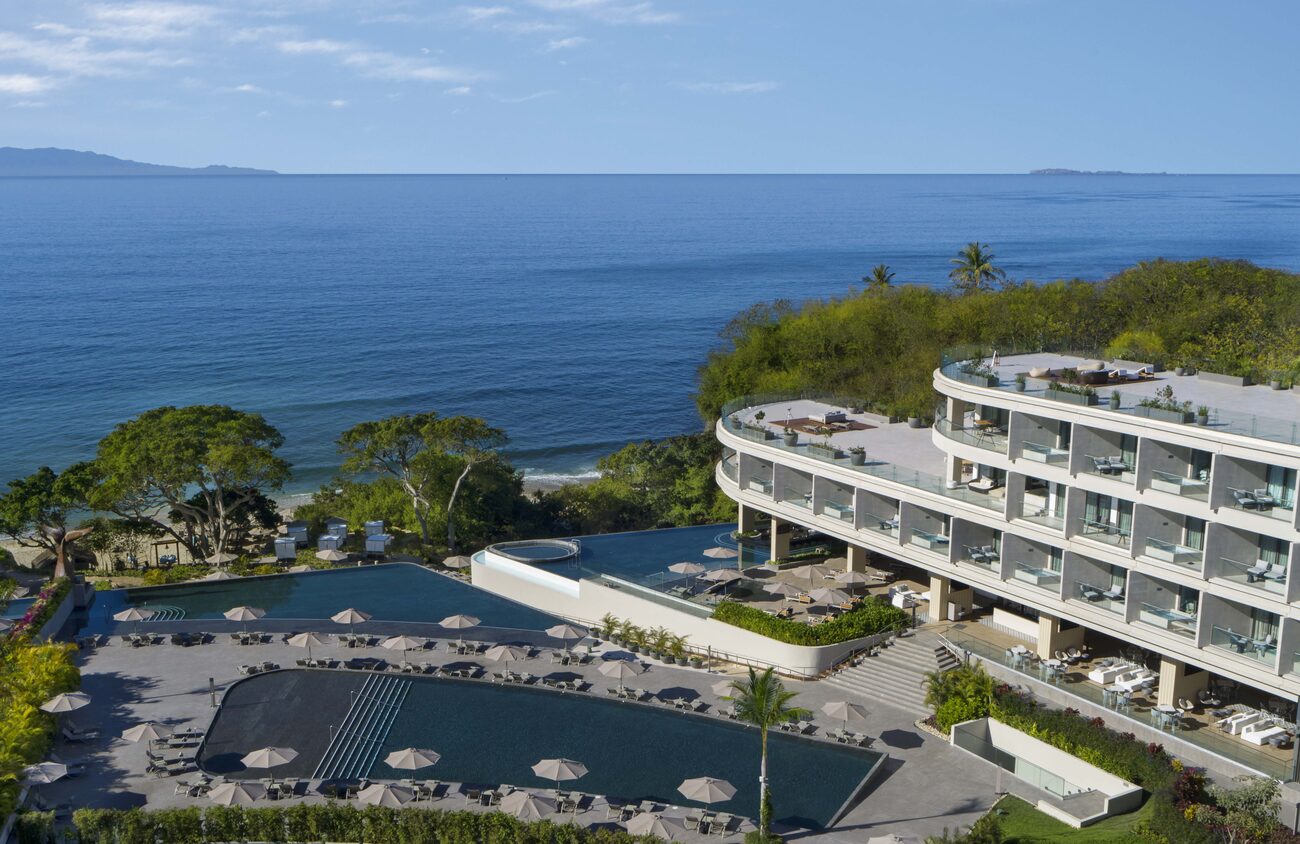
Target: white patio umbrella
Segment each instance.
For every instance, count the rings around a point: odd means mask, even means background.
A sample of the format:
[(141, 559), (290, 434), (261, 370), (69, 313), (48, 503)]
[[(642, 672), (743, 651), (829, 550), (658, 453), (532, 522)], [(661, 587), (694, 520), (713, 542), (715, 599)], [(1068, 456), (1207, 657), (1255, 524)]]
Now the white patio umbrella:
[(500, 809), (522, 820), (538, 820), (556, 811), (556, 802), (548, 798), (534, 795), (524, 791), (514, 791), (501, 800)]
[(677, 835), (684, 832), (684, 825), (675, 819), (665, 818), (658, 814), (643, 812), (637, 814), (628, 821), (626, 827), (629, 833), (636, 836), (651, 836), (666, 840), (675, 840)]
[(211, 565), (225, 565), (238, 560), (237, 556), (228, 552), (221, 552), (209, 556), (203, 560), (204, 562)]
[(580, 762), (560, 758), (555, 759), (544, 759), (533, 765), (531, 770), (538, 776), (546, 779), (550, 779), (555, 783), (555, 787), (558, 791), (560, 781), (567, 781), (579, 779), (588, 772), (587, 767)]
[(574, 640), (580, 640), (587, 635), (586, 631), (569, 624), (559, 624), (544, 630), (549, 637), (561, 639), (565, 644), (566, 653), (569, 649), (569, 641)]
[(619, 689), (622, 690), (624, 681), (634, 676), (641, 674), (643, 670), (638, 663), (622, 660), (610, 660), (603, 663), (598, 669), (599, 673), (607, 677), (619, 680)]
[(402, 770), (414, 770), (435, 765), (440, 759), (440, 754), (432, 750), (412, 748), (406, 748), (389, 753), (385, 758), (385, 763), (392, 768)]
[(248, 768), (269, 768), (286, 764), (292, 761), (298, 756), (298, 752), (292, 748), (269, 746), (250, 752), (242, 757), (241, 762)]
[(371, 805), (392, 808), (399, 808), (410, 802), (414, 796), (413, 792), (407, 788), (389, 783), (374, 783), (360, 790), (357, 794), (358, 802), (364, 805)]
[(223, 570), (219, 570), (211, 573), (202, 578), (203, 581), (224, 581), (238, 579), (238, 576)]
[(808, 579), (813, 580), (820, 578), (825, 578), (834, 576), (837, 573), (832, 569), (824, 565), (812, 564), (803, 569), (802, 572)]
[(529, 650), (515, 645), (501, 644), (488, 649), (484, 654), (486, 658), (494, 661), (509, 662), (527, 658)]
[(174, 733), (171, 728), (151, 722), (146, 722), (124, 730), (121, 735), (123, 739), (133, 742), (152, 741), (169, 737)]
[(318, 633), (309, 631), (293, 635), (286, 640), (286, 643), (295, 647), (306, 647), (308, 651), (308, 660), (312, 660), (311, 648), (315, 645), (328, 645), (328, 640)]
[(289, 573), (303, 573), (315, 570), (310, 565), (300, 564), (289, 567), (286, 571)]
[(248, 805), (266, 796), (266, 788), (258, 783), (244, 782), (226, 782), (214, 786), (208, 793), (208, 797), (216, 804), (225, 806)]
[(401, 650), (403, 653), (403, 661), (406, 661), (409, 650), (416, 649), (423, 649), (426, 644), (426, 640), (406, 635), (398, 635), (387, 638), (381, 642), (381, 647), (390, 650)]
[(443, 566), (454, 569), (460, 569), (468, 567), (472, 564), (471, 558), (464, 555), (447, 556), (443, 561)]
[(50, 784), (64, 778), (69, 773), (66, 765), (56, 762), (47, 761), (25, 767), (22, 772), (24, 781), (29, 784), (36, 785)]
[(823, 705), (822, 710), (829, 717), (841, 719), (843, 723), (843, 729), (847, 730), (847, 724), (849, 720), (864, 720), (868, 714), (868, 710), (861, 705), (844, 701), (832, 701)]
[(734, 796), (736, 789), (728, 781), (707, 776), (685, 780), (677, 790), (688, 799), (708, 805), (717, 802), (725, 802)]
[(774, 583), (764, 585), (763, 590), (768, 593), (786, 598), (798, 595), (803, 594), (804, 590), (784, 581), (779, 581)]
[(91, 697), (83, 692), (70, 692), (58, 694), (41, 704), (39, 708), (46, 712), (58, 714), (74, 711), (88, 705), (91, 701)]
[(349, 554), (343, 551), (330, 549), (330, 550), (319, 551), (314, 555), (318, 559), (329, 562), (340, 562), (348, 559)]
[(834, 580), (840, 583), (852, 585), (864, 584), (872, 581), (870, 576), (862, 572), (854, 571), (844, 571), (834, 576)]
[(683, 561), (672, 564), (668, 567), (668, 571), (673, 573), (680, 574), (687, 576), (689, 586), (692, 578), (707, 571), (706, 567), (700, 564), (688, 561)]
[(809, 591), (808, 595), (815, 603), (836, 604), (840, 604), (852, 601), (852, 596), (842, 590), (826, 588), (819, 588)]
[(735, 559), (740, 555), (737, 550), (719, 546), (715, 546), (704, 551), (703, 556), (715, 559)]
[(348, 608), (331, 616), (331, 620), (340, 624), (347, 624), (349, 627), (349, 633), (352, 633), (354, 625), (358, 623), (364, 623), (370, 619), (371, 615), (353, 608)]
[(153, 617), (155, 613), (153, 610), (149, 610), (138, 607), (130, 607), (112, 615), (115, 621), (137, 623)]
[(701, 575), (699, 579), (712, 582), (729, 583), (743, 578), (743, 574), (733, 569), (715, 569), (703, 575)]
[[(480, 620), (476, 617), (468, 615), (459, 614), (447, 617), (440, 621), (439, 625), (447, 629), (464, 630), (479, 626)], [(463, 641), (462, 637), (458, 637), (458, 644)]]
[(243, 622), (245, 632), (247, 629), (247, 622), (251, 620), (256, 620), (265, 616), (266, 612), (264, 609), (246, 606), (238, 606), (227, 611), (223, 614), (226, 619)]

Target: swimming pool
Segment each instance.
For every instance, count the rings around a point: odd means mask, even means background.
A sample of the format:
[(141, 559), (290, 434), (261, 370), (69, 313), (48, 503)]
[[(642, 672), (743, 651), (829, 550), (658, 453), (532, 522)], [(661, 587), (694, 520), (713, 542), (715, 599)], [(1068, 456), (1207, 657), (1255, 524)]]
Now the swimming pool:
[[(576, 579), (601, 574), (609, 574), (640, 584), (658, 588), (684, 582), (685, 576), (669, 572), (667, 567), (674, 563), (688, 561), (703, 565), (707, 568), (744, 568), (768, 561), (767, 547), (761, 544), (742, 543), (739, 547), (730, 534), (735, 529), (732, 523), (573, 537), (582, 546), (579, 558), (550, 564), (535, 564), (557, 574)], [(739, 558), (715, 559), (704, 556), (703, 551), (719, 546), (738, 550)]]
[(9, 619), (20, 619), (25, 614), (35, 601), (35, 598), (19, 598), (10, 600), (0, 615), (0, 618)]
[[(689, 716), (664, 708), (609, 701), (586, 694), (558, 694), (549, 690), (466, 681), (411, 677), (399, 710), (373, 755), (378, 760), (360, 775), (389, 780), (413, 776), (453, 782), (550, 788), (552, 782), (535, 777), (530, 767), (543, 758), (569, 758), (585, 763), (590, 773), (567, 786), (581, 791), (629, 799), (650, 799), (678, 805), (687, 803), (675, 789), (686, 778), (706, 775), (726, 779), (738, 789), (734, 798), (714, 808), (751, 817), (757, 813), (759, 737), (755, 730), (713, 717)], [(277, 776), (310, 777), (366, 675), (341, 672), (292, 670), (248, 679), (230, 689), (200, 755), (204, 769), (234, 777), (262, 778), (266, 771), (241, 769), (237, 756), (261, 746), (288, 746), (300, 751), (295, 762), (274, 769)], [(769, 771), (778, 821), (809, 828), (825, 827), (854, 793), (882, 754), (776, 733), (769, 735)], [(392, 770), (381, 761), (389, 752), (407, 747), (430, 748), (442, 755), (437, 765), (416, 772)]]
[(89, 613), (87, 628), (96, 633), (113, 627), (112, 615), (129, 606), (149, 607), (159, 612), (159, 619), (222, 619), (224, 611), (243, 605), (262, 608), (271, 619), (325, 619), (349, 606), (371, 614), (376, 621), (436, 622), (455, 613), (477, 616), (485, 626), (540, 630), (557, 623), (554, 617), (413, 564), (390, 564), (218, 581), (197, 581), (174, 585), (98, 592)]

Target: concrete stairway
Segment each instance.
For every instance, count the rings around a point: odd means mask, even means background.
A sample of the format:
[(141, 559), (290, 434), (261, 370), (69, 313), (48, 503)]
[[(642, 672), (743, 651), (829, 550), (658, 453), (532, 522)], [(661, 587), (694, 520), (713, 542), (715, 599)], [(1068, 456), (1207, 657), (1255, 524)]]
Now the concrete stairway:
[(909, 636), (895, 640), (894, 644), (881, 650), (878, 656), (866, 658), (860, 666), (845, 669), (822, 681), (825, 686), (844, 689), (852, 700), (862, 698), (891, 705), (918, 716), (930, 714), (924, 702), (925, 691), (922, 682), (928, 672), (936, 670), (949, 670), (959, 663), (946, 649), (939, 646), (937, 634), (921, 629)]

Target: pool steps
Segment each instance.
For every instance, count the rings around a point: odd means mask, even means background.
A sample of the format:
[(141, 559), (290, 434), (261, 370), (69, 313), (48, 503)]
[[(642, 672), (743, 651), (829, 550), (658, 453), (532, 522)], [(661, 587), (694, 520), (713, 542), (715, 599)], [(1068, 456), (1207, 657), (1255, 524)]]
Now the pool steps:
[(388, 675), (374, 674), (367, 677), (312, 775), (312, 779), (361, 779), (368, 775), (411, 688), (411, 680)]
[(144, 604), (141, 608), (153, 611), (154, 615), (143, 621), (148, 622), (160, 622), (180, 620), (184, 619), (186, 615), (186, 611), (180, 607), (171, 605), (155, 604)]

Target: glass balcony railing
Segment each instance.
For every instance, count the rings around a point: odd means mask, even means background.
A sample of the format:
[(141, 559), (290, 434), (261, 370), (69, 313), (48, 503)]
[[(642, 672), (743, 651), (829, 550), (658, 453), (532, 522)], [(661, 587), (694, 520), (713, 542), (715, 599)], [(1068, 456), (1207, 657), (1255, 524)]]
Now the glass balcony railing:
[(1123, 586), (1103, 586), (1084, 581), (1074, 581), (1072, 588), (1066, 597), (1085, 602), (1092, 606), (1107, 610), (1123, 616), (1126, 610), (1126, 604)]
[(1022, 444), (1022, 457), (1027, 460), (1047, 464), (1060, 465), (1068, 463), (1069, 455), (1068, 451), (1058, 448), (1034, 442), (1027, 441)]
[(1190, 478), (1160, 470), (1153, 470), (1150, 485), (1150, 489), (1201, 500), (1208, 500), (1209, 482), (1198, 478)]
[[(1004, 512), (1004, 498), (968, 489), (962, 486), (950, 487), (943, 477), (918, 470), (910, 469), (865, 455), (856, 455), (851, 452), (843, 452), (842, 456), (831, 458), (821, 453), (821, 449), (803, 441), (793, 446), (787, 445), (781, 437), (763, 442), (766, 447), (819, 460), (852, 471), (1000, 513)], [(789, 397), (773, 397), (766, 399), (742, 399), (729, 403), (724, 409), (722, 423), (730, 432), (737, 433), (745, 426), (731, 415), (741, 408), (762, 404), (778, 402)]]
[(833, 500), (829, 500), (822, 503), (822, 514), (843, 521), (851, 523), (854, 521), (854, 508), (852, 504)]
[(1196, 636), (1197, 618), (1195, 614), (1187, 613), (1142, 602), (1137, 620), (1141, 623), (1173, 633), (1194, 640)]
[(734, 456), (723, 459), (721, 462), (723, 474), (733, 482), (737, 482), (738, 476), (738, 468), (736, 460)]
[(955, 424), (944, 417), (935, 420), (935, 429), (951, 440), (994, 452), (1006, 456), (1008, 439), (1004, 429), (994, 424), (972, 421), (967, 424)]
[(1271, 667), (1275, 665), (1277, 660), (1277, 638), (1276, 633), (1257, 638), (1236, 632), (1231, 628), (1213, 626), (1211, 631), (1210, 646), (1260, 663)]
[(770, 496), (773, 492), (773, 483), (770, 476), (756, 475), (751, 475), (747, 481), (746, 485), (748, 489), (762, 493)]
[(1012, 578), (1016, 580), (1021, 581), (1050, 592), (1059, 593), (1061, 580), (1061, 572), (1043, 568), (1016, 560), (1012, 572)]
[(863, 516), (863, 530), (887, 534), (896, 538), (900, 537), (900, 529), (899, 520), (897, 515), (886, 516), (864, 511)]
[(1058, 531), (1063, 529), (1065, 522), (1064, 517), (1051, 511), (1044, 499), (1027, 496), (1023, 499), (1021, 512), (1018, 518), (1022, 520), (1048, 527)]
[(963, 548), (961, 562), (979, 567), (995, 573), (1000, 574), (1001, 566), (1001, 552), (992, 545), (973, 546), (969, 545)]
[(1222, 556), (1219, 560), (1220, 572), (1215, 578), (1246, 586), (1251, 588), (1281, 596), (1286, 594), (1287, 568), (1286, 562), (1269, 564), (1260, 560), (1252, 564), (1227, 558)]
[(1150, 537), (1145, 540), (1145, 545), (1142, 555), (1151, 559), (1180, 566), (1198, 571), (1202, 568), (1203, 550), (1157, 538)]
[(805, 509), (810, 509), (812, 504), (812, 492), (800, 489), (787, 487), (783, 490), (781, 501)]
[(946, 555), (949, 545), (949, 538), (943, 535), (914, 528), (911, 532), (910, 544), (932, 551)]
[(1133, 466), (1121, 455), (1100, 456), (1092, 454), (1085, 454), (1081, 466), (1084, 473), (1106, 477), (1128, 483), (1135, 483), (1136, 479)]
[(1256, 513), (1289, 522), (1294, 517), (1294, 490), (1289, 490), (1279, 495), (1270, 492), (1265, 488), (1256, 488), (1252, 489), (1228, 487), (1227, 503), (1232, 508)]
[(1108, 523), (1085, 518), (1080, 520), (1081, 524), (1079, 535), (1083, 537), (1119, 547), (1128, 548), (1131, 541), (1131, 529), (1121, 527)]
[(1291, 660), (1287, 669), (1287, 673), (1294, 675), (1300, 675), (1300, 651), (1292, 654)]

